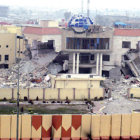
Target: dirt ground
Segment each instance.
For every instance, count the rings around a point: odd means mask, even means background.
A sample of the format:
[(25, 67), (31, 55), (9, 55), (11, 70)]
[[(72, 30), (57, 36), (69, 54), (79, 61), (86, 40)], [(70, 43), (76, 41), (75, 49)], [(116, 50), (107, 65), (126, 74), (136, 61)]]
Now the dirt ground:
[[(129, 79), (124, 79), (124, 77), (121, 77), (120, 81), (114, 81), (110, 79), (108, 79), (104, 82), (106, 86), (112, 89), (112, 97), (109, 99), (104, 99), (106, 100), (96, 102), (96, 107), (94, 109), (95, 114), (97, 112), (102, 114), (106, 114), (123, 113), (130, 113), (134, 110), (140, 109), (140, 99), (135, 99), (127, 98), (127, 93), (128, 88), (130, 88), (134, 86), (137, 87), (140, 85), (138, 84), (132, 84), (131, 80), (132, 81), (136, 79), (137, 78), (132, 77)], [(101, 108), (96, 110), (97, 106), (99, 108)]]

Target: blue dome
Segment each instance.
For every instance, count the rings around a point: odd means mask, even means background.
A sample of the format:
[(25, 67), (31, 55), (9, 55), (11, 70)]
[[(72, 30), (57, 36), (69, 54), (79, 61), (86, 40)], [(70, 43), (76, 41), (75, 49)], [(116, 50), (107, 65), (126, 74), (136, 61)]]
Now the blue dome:
[(68, 23), (68, 27), (75, 27), (79, 28), (77, 27), (81, 28), (80, 27), (85, 29), (89, 29), (87, 28), (91, 25), (93, 25), (93, 24), (92, 20), (88, 17), (85, 17), (81, 15), (74, 15), (70, 20)]

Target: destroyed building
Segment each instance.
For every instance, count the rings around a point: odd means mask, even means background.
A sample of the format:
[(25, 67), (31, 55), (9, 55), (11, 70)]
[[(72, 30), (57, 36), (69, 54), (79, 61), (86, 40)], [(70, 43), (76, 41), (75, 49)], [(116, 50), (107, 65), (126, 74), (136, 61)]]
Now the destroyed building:
[[(63, 45), (62, 51), (68, 54), (69, 54), (69, 64), (68, 62), (69, 68), (69, 73), (92, 73), (97, 75), (101, 75), (104, 74), (104, 71), (107, 70), (106, 65), (108, 65), (109, 57), (110, 52), (111, 54), (111, 50), (113, 43), (113, 30), (110, 28), (103, 28), (99, 26), (94, 26), (91, 21), (90, 19), (85, 19), (81, 19), (84, 17), (77, 17), (79, 18), (74, 18), (71, 23), (73, 24), (69, 24), (69, 28), (63, 30), (63, 36), (62, 41)], [(88, 24), (84, 23), (81, 23), (82, 21), (83, 20), (86, 22), (89, 21), (89, 22), (88, 26), (84, 26)], [(74, 19), (77, 23), (76, 24), (72, 23), (73, 21)]]
[(137, 44), (140, 39), (140, 33), (139, 29), (130, 29), (121, 28), (123, 29), (115, 28), (111, 28), (103, 27), (96, 25), (93, 24), (89, 22), (87, 25), (87, 23), (88, 19), (90, 22), (90, 19), (77, 16), (78, 17), (75, 17), (70, 20), (68, 28), (64, 29), (63, 30), (62, 47), (62, 51), (67, 54), (69, 55), (69, 61), (68, 65), (69, 69), (69, 73), (91, 73), (97, 75), (103, 76), (110, 77), (110, 71), (114, 68), (118, 67), (117, 68), (122, 66), (122, 62), (124, 58), (124, 56), (129, 50), (133, 49), (137, 49)]
[(139, 70), (140, 59), (139, 52), (139, 44), (138, 46), (140, 39), (140, 29), (114, 29), (113, 46), (113, 50), (110, 56), (111, 58), (111, 62), (112, 64), (116, 64), (116, 66), (121, 66), (122, 73), (125, 75), (139, 76), (140, 75)]

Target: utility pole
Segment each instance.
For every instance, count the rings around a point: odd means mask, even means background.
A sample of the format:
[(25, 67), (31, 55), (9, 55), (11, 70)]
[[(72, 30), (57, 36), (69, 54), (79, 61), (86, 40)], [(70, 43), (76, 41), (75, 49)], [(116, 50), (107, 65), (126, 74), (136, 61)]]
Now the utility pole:
[(19, 39), (19, 48), (17, 52), (18, 54), (18, 62), (17, 60), (18, 64), (18, 77), (17, 90), (17, 123), (16, 136), (16, 140), (20, 139), (19, 138), (19, 134), (18, 136), (19, 130), (19, 74), (20, 76), (19, 72), (20, 64), (19, 66), (20, 58), (20, 39), (24, 39), (23, 38), (22, 36), (17, 36), (17, 39)]

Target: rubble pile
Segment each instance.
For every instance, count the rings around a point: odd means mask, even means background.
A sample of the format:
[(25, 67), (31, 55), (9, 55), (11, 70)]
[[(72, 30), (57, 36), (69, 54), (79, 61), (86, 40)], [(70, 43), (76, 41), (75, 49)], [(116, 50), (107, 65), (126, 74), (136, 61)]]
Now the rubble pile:
[[(53, 69), (51, 66), (51, 69), (49, 68), (52, 62), (57, 55), (59, 55), (54, 52), (49, 52), (49, 55), (44, 55), (36, 59), (26, 60), (21, 60), (19, 63), (19, 69), (20, 87), (24, 88), (41, 87), (50, 87), (50, 82), (48, 82), (45, 80), (44, 80), (47, 75), (56, 71), (56, 75), (61, 69), (61, 67), (60, 66), (56, 64), (52, 64), (53, 65)], [(11, 68), (7, 69), (0, 69), (0, 88), (4, 88), (8, 87), (13, 88), (17, 86), (18, 72), (18, 65), (16, 62)]]
[(122, 77), (121, 76), (120, 81), (112, 80), (113, 79), (108, 79), (104, 81), (105, 87), (109, 87), (110, 88), (112, 92), (111, 93), (111, 98), (107, 99), (106, 99), (102, 101), (95, 102), (95, 108), (93, 108), (93, 112), (96, 113), (105, 114), (122, 113), (131, 113), (133, 110), (140, 109), (140, 100), (138, 99), (132, 99), (128, 98), (127, 93), (128, 93), (128, 89), (132, 87), (140, 87), (140, 78), (136, 77), (131, 77), (127, 76), (129, 77)]
[[(38, 70), (37, 68), (33, 62), (25, 62), (22, 60), (19, 65), (20, 66), (19, 73), (20, 82), (20, 86), (24, 88), (33, 87), (37, 87), (48, 86), (47, 83), (44, 83), (43, 80), (44, 79), (43, 74), (47, 72), (46, 71), (42, 72), (40, 72), (41, 68), (42, 70), (43, 68), (38, 67)], [(17, 86), (18, 72), (18, 66), (17, 64), (15, 65), (10, 69), (1, 69), (0, 72), (0, 88), (4, 88), (8, 87), (13, 88)], [(40, 80), (38, 83), (37, 79), (41, 79)], [(32, 80), (35, 79), (34, 81)]]

